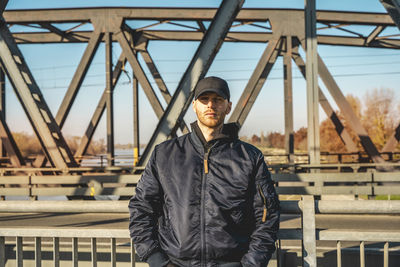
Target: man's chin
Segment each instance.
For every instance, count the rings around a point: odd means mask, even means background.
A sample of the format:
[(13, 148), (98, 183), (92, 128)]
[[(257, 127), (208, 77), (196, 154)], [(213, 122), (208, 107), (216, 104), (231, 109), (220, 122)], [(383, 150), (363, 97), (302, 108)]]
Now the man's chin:
[(204, 121), (203, 124), (208, 127), (211, 128), (215, 128), (219, 127), (222, 124), (219, 120), (215, 119), (216, 120), (210, 119), (208, 119)]

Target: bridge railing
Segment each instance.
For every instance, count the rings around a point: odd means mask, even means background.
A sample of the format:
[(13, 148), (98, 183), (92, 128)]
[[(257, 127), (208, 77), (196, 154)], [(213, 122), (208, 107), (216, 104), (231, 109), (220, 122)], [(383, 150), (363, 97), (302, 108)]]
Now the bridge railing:
[[(338, 229), (334, 226), (329, 229), (318, 229), (315, 223), (317, 214), (368, 214), (381, 215), (385, 214), (400, 215), (400, 201), (364, 200), (314, 200), (314, 196), (303, 196), (301, 201), (281, 201), (281, 209), (283, 213), (301, 214), (303, 226), (299, 229), (281, 229), (278, 235), (280, 240), (302, 240), (302, 260), (305, 266), (317, 266), (317, 241), (336, 241), (337, 261), (337, 266), (342, 266), (341, 256), (342, 242), (355, 241), (359, 243), (360, 266), (365, 266), (365, 242), (384, 242), (383, 261), (383, 266), (388, 266), (390, 242), (400, 242), (400, 231), (387, 231), (383, 229), (369, 230), (354, 230)], [(98, 252), (97, 247), (100, 240), (103, 248), (108, 246), (111, 264), (116, 263), (117, 240), (125, 240), (117, 246), (130, 255), (130, 265), (135, 267), (135, 257), (134, 250), (129, 238), (128, 229), (84, 229), (80, 228), (62, 229), (47, 229), (9, 228), (0, 228), (0, 259), (6, 259), (6, 243), (10, 246), (15, 246), (17, 266), (22, 266), (24, 255), (23, 250), (25, 242), (34, 247), (34, 256), (37, 266), (41, 266), (42, 241), (49, 238), (52, 245), (51, 249), (53, 254), (54, 266), (58, 266), (60, 250), (60, 239), (69, 246), (66, 250), (70, 255), (70, 259), (77, 267), (78, 255), (78, 240), (87, 239), (85, 244), (90, 243), (90, 260), (93, 266), (96, 266)], [(22, 206), (20, 201), (2, 201), (0, 205), (0, 212), (59, 212), (122, 212), (127, 213), (128, 201), (48, 201), (28, 201)], [(282, 251), (278, 250), (277, 259), (281, 258)], [(0, 267), (5, 266), (5, 260), (0, 261)], [(280, 261), (277, 266), (281, 266)]]
[[(117, 266), (118, 259), (117, 254), (122, 250), (129, 255), (129, 266), (136, 267), (135, 252), (133, 244), (130, 240), (128, 229), (89, 229), (65, 228), (59, 229), (21, 228), (0, 228), (0, 267), (6, 267), (6, 262), (12, 260), (6, 253), (6, 245), (15, 247), (15, 266), (20, 267), (24, 266), (24, 260), (30, 259), (34, 260), (36, 267), (41, 267), (43, 261), (52, 261), (51, 266), (59, 267), (61, 261), (70, 261), (74, 267), (78, 267), (79, 260), (82, 261), (82, 257), (84, 253), (90, 254), (89, 258), (92, 266), (97, 266), (98, 262), (99, 248), (101, 245), (101, 253), (105, 253), (110, 255), (109, 263), (113, 266)], [(42, 257), (45, 251), (51, 251), (51, 257)], [(33, 258), (25, 252), (33, 250)], [(46, 249), (42, 248), (46, 245)]]
[[(0, 196), (6, 197), (23, 196), (28, 196), (34, 199), (41, 197), (53, 197), (57, 196), (80, 197), (91, 197), (108, 195), (119, 196), (126, 199), (135, 194), (135, 187), (141, 175), (131, 174), (95, 173), (89, 173), (84, 175), (22, 175), (0, 176)], [(282, 195), (327, 195), (332, 194), (376, 196), (377, 195), (398, 195), (400, 191), (400, 172), (361, 172), (357, 173), (325, 172), (317, 173), (273, 173), (272, 178), (276, 183), (277, 192)]]

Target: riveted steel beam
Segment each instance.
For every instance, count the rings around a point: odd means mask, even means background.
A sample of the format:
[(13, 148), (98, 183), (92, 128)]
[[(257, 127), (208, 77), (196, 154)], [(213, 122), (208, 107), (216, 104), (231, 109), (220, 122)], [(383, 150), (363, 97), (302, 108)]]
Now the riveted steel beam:
[(113, 94), (114, 88), (112, 82), (112, 39), (111, 41), (112, 35), (109, 31), (105, 33), (106, 42), (105, 49), (106, 49), (105, 53), (106, 59), (105, 58), (106, 66), (106, 100), (107, 120), (106, 124), (107, 134), (107, 158), (108, 166), (113, 166), (115, 162), (114, 157), (115, 157), (114, 142), (114, 107)]
[(310, 164), (320, 164), (320, 145), (319, 122), (319, 110), (318, 73), (317, 50), (316, 27), (316, 5), (315, 0), (305, 0), (305, 35), (306, 67), (306, 76), (307, 98), (307, 142)]
[[(347, 46), (364, 47), (384, 48), (395, 49), (400, 49), (400, 40), (398, 39), (387, 37), (378, 40), (374, 39), (369, 42), (366, 41), (366, 38), (360, 37), (338, 36), (323, 35), (319, 34), (317, 37), (318, 44)], [(78, 31), (69, 33), (68, 37), (73, 37), (74, 40), (60, 37), (58, 34), (50, 32), (42, 33), (13, 33), (14, 38), (18, 44), (45, 43), (75, 43), (88, 42), (93, 33), (91, 32), (86, 32)], [(146, 30), (142, 32), (143, 36), (150, 40), (186, 41), (201, 41), (204, 35), (202, 32), (186, 31), (168, 31)], [(225, 37), (224, 42), (255, 42), (264, 43), (269, 41), (274, 37), (272, 33), (258, 32), (230, 32)], [(112, 41), (116, 41), (114, 37)]]
[(268, 76), (280, 52), (281, 46), (281, 41), (279, 37), (276, 37), (276, 39), (270, 41), (267, 46), (263, 53), (244, 90), (238, 102), (229, 119), (229, 122), (234, 122), (238, 123), (241, 128), (250, 111), (256, 99)]
[(25, 164), (24, 158), (22, 156), (10, 131), (3, 116), (2, 112), (0, 112), (0, 133), (1, 143), (4, 147), (9, 157), (11, 165), (15, 167), (20, 167)]
[(61, 132), (44, 99), (40, 90), (31, 73), (4, 20), (0, 18), (0, 57), (3, 68), (6, 72), (20, 102), (24, 109), (29, 120), (30, 121), (46, 155), (52, 164), (58, 168), (65, 170), (69, 167), (77, 165), (63, 137)]
[(114, 31), (114, 34), (119, 43), (121, 47), (123, 52), (127, 58), (128, 61), (131, 66), (136, 78), (137, 78), (145, 93), (157, 117), (160, 119), (164, 112), (164, 110), (148, 79), (143, 70), (137, 58), (136, 54), (131, 47), (127, 39), (123, 30), (121, 30), (118, 32)]
[(286, 52), (284, 53), (284, 57), (283, 61), (284, 65), (284, 104), (285, 136), (285, 151), (289, 156), (289, 162), (293, 164), (294, 158), (294, 137), (293, 114), (293, 87), (292, 64), (292, 36), (286, 36), (285, 40), (286, 46)]
[(395, 150), (396, 146), (400, 140), (400, 122), (399, 124), (394, 131), (385, 145), (382, 150), (382, 152), (392, 152)]
[(379, 0), (392, 18), (395, 23), (400, 30), (400, 1), (398, 0)]
[[(335, 129), (342, 142), (343, 142), (348, 152), (357, 152), (358, 150), (356, 145), (353, 141), (350, 135), (341, 122), (339, 118), (327, 99), (321, 89), (319, 87), (319, 102), (322, 108), (325, 112), (328, 118), (330, 118), (335, 127)], [(294, 61), (298, 67), (304, 78), (306, 77), (305, 64), (304, 60), (303, 60), (298, 52), (298, 47), (297, 44), (294, 48), (294, 52), (292, 55)]]
[(175, 132), (177, 128), (181, 123), (193, 96), (193, 91), (198, 81), (205, 76), (229, 29), (232, 23), (244, 2), (243, 0), (224, 0), (218, 10), (188, 67), (183, 76), (163, 116), (159, 122), (140, 160), (139, 165), (145, 165), (147, 162), (156, 144), (164, 141)]
[[(77, 68), (72, 79), (67, 91), (59, 108), (56, 116), (56, 120), (60, 127), (62, 128), (68, 115), (74, 101), (77, 95), (92, 61), (99, 45), (104, 34), (98, 28), (93, 34), (88, 44)], [(94, 27), (100, 28), (100, 26), (96, 25)]]
[(380, 26), (376, 26), (374, 30), (369, 34), (366, 40), (366, 43), (369, 44), (386, 28), (384, 26), (378, 25)]
[(5, 9), (6, 6), (8, 2), (8, 0), (2, 0), (0, 3), (0, 16), (2, 14)]
[(58, 35), (63, 39), (64, 39), (68, 40), (72, 42), (76, 42), (79, 40), (70, 34), (65, 32), (54, 26), (50, 23), (40, 23), (39, 25), (44, 28), (49, 30), (54, 33)]
[[(161, 92), (161, 93), (167, 104), (169, 104), (172, 98), (167, 87), (160, 74), (151, 56), (147, 50), (146, 48), (145, 50), (141, 50), (140, 53), (152, 75), (157, 85)], [(183, 133), (188, 133), (189, 129), (184, 121), (183, 120), (181, 126), (180, 124), (180, 129), (181, 129)]]
[[(46, 9), (24, 10), (5, 10), (4, 17), (7, 22), (11, 24), (22, 23), (38, 23), (42, 22), (57, 23), (69, 23), (74, 22), (78, 23), (87, 22), (94, 18), (103, 18), (107, 15), (112, 16), (120, 16), (127, 20), (131, 19), (146, 20), (155, 20), (162, 21), (169, 20), (212, 21), (217, 11), (215, 8), (149, 8), (143, 7), (127, 8), (129, 7), (122, 8), (109, 7), (105, 8), (85, 8), (63, 9)], [(395, 25), (392, 19), (388, 14), (382, 13), (352, 12), (330, 11), (317, 11), (317, 23), (336, 23), (365, 25), (372, 24), (377, 24), (391, 26)], [(283, 21), (300, 13), (304, 13), (304, 9), (248, 9), (246, 8), (241, 10), (234, 19), (239, 22), (256, 21), (264, 22), (272, 16), (280, 17)]]
[[(6, 83), (5, 77), (5, 73), (1, 67), (0, 70), (0, 115), (5, 122), (6, 120), (6, 94), (5, 96), (6, 90), (6, 86), (5, 81)], [(0, 155), (1, 157), (5, 157), (6, 156), (6, 152), (5, 148), (2, 144), (2, 140), (0, 140)]]

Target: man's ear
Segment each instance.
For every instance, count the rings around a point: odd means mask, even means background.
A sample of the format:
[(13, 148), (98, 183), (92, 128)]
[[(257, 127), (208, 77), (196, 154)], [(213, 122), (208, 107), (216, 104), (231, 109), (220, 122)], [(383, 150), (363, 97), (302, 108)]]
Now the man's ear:
[(196, 113), (195, 104), (195, 100), (193, 100), (192, 103), (192, 108), (195, 113)]
[(229, 114), (232, 108), (232, 102), (228, 102), (228, 106), (226, 111), (226, 115)]

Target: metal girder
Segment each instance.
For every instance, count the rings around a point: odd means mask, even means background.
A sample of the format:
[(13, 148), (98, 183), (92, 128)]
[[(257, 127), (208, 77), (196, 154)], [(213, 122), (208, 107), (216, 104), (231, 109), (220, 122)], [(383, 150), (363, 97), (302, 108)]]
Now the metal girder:
[(400, 1), (398, 0), (379, 0), (392, 18), (394, 22), (400, 30)]
[(39, 25), (44, 28), (49, 30), (54, 33), (58, 35), (64, 39), (66, 39), (72, 42), (76, 42), (79, 40), (72, 36), (71, 35), (61, 30), (54, 26), (49, 23), (40, 23)]
[[(0, 113), (3, 120), (6, 121), (6, 114), (5, 116), (6, 110), (6, 95), (5, 97), (6, 90), (5, 81), (6, 83), (5, 77), (5, 73), (1, 67), (0, 70)], [(0, 141), (0, 155), (1, 157), (5, 157), (6, 155), (5, 147), (3, 145), (1, 139)]]
[(396, 128), (391, 136), (385, 145), (382, 150), (382, 152), (392, 152), (395, 150), (396, 146), (400, 140), (400, 122), (399, 124)]
[(139, 93), (138, 82), (134, 75), (133, 75), (132, 79), (133, 87), (132, 85), (133, 93), (133, 150), (134, 160), (133, 164), (135, 167), (138, 162), (140, 154), (140, 141), (139, 120)]
[(166, 140), (171, 134), (175, 132), (177, 128), (181, 123), (193, 96), (193, 91), (198, 81), (205, 76), (229, 29), (232, 23), (243, 4), (244, 0), (224, 0), (218, 10), (188, 67), (183, 76), (163, 116), (159, 122), (139, 162), (139, 165), (145, 165), (147, 162), (156, 144)]
[(367, 153), (375, 163), (381, 163), (385, 162), (383, 158), (380, 155), (377, 149), (368, 135), (368, 134), (355, 114), (353, 110), (333, 78), (320, 56), (318, 56), (318, 70), (320, 77), (323, 81), (332, 96), (345, 117), (353, 129), (357, 134), (360, 139), (362, 145)]
[(237, 122), (241, 128), (257, 97), (267, 78), (280, 52), (282, 42), (280, 38), (276, 36), (276, 39), (271, 40), (268, 44), (262, 55), (241, 96), (238, 102), (229, 119), (229, 122)]
[(303, 232), (302, 247), (303, 267), (317, 267), (316, 236), (315, 208), (314, 196), (304, 195), (306, 196), (302, 196), (302, 200), (301, 209), (302, 210), (301, 217), (301, 224)]
[(99, 30), (95, 30), (88, 44), (77, 68), (72, 79), (67, 91), (59, 108), (55, 118), (60, 128), (62, 128), (68, 116), (70, 110), (88, 70), (95, 54), (103, 36), (103, 33)]
[[(386, 48), (393, 49), (400, 49), (400, 39), (388, 38), (376, 40), (371, 40), (371, 42), (366, 42), (366, 38), (359, 37), (320, 35), (316, 36), (318, 44), (364, 47)], [(75, 43), (88, 42), (93, 33), (80, 31), (78, 32), (72, 32), (68, 35), (76, 40), (74, 41), (68, 39), (62, 38), (57, 34), (49, 32), (50, 33), (13, 33), (14, 38), (18, 44), (45, 43)], [(201, 41), (204, 35), (202, 32), (186, 31), (167, 31), (147, 30), (142, 32), (143, 36), (150, 40), (188, 41)], [(257, 32), (229, 32), (223, 42), (257, 42), (264, 43), (274, 38), (273, 33)]]
[(6, 6), (8, 2), (8, 0), (2, 0), (0, 3), (0, 16), (2, 14), (5, 9)]
[[(167, 21), (176, 20), (203, 21), (212, 21), (217, 11), (217, 8), (148, 8), (144, 7), (124, 8), (108, 7), (106, 8), (85, 8), (63, 9), (46, 9), (24, 10), (8, 10), (4, 12), (4, 17), (7, 22), (11, 24), (26, 23), (38, 23), (42, 22), (55, 23), (88, 22), (94, 18), (104, 18), (108, 16), (118, 16), (127, 19)], [(351, 12), (331, 11), (317, 11), (317, 23), (332, 23), (355, 24), (363, 25), (374, 24), (386, 25), (391, 26), (395, 25), (389, 15), (384, 13)], [(240, 10), (235, 19), (237, 22), (258, 21), (265, 22), (269, 17), (274, 16), (279, 17), (283, 20), (295, 16), (299, 13), (304, 13), (304, 9), (249, 9), (245, 8)]]
[(136, 54), (131, 47), (125, 35), (123, 30), (118, 31), (120, 32), (115, 32), (116, 39), (117, 39), (122, 49), (122, 50), (131, 66), (136, 78), (137, 78), (145, 93), (157, 117), (160, 119), (164, 112), (164, 110), (148, 79), (143, 70), (136, 56)]
[(106, 76), (106, 101), (107, 119), (106, 123), (107, 137), (107, 158), (108, 166), (113, 166), (115, 162), (114, 159), (115, 155), (114, 144), (114, 112), (113, 93), (114, 89), (112, 81), (112, 46), (111, 33), (106, 31), (105, 36), (106, 41), (105, 48), (105, 56), (106, 56), (105, 60), (106, 72), (105, 70)]
[(1, 143), (4, 147), (9, 157), (11, 165), (15, 167), (20, 167), (25, 164), (24, 158), (23, 158), (9, 129), (4, 118), (3, 119), (3, 114), (0, 114), (0, 133)]
[[(107, 93), (107, 89), (106, 87), (98, 103), (94, 113), (91, 119), (83, 137), (81, 139), (80, 145), (75, 153), (75, 157), (79, 160), (86, 152), (95, 131), (106, 107)], [(112, 76), (112, 88), (115, 87), (120, 77), (123, 68), (127, 60), (125, 55), (122, 52), (115, 67), (114, 68)]]
[(46, 155), (53, 165), (64, 170), (71, 166), (77, 165), (67, 145), (58, 126), (49, 109), (30, 71), (7, 26), (5, 21), (1, 18), (0, 21), (0, 52), (1, 62), (13, 86), (17, 96), (29, 119)]
[[(350, 135), (341, 122), (339, 118), (320, 88), (319, 89), (319, 102), (321, 106), (325, 112), (328, 118), (330, 118), (335, 127), (336, 132), (346, 147), (348, 152), (357, 152), (358, 150), (356, 145), (353, 141)], [(305, 63), (298, 52), (298, 46), (294, 47), (295, 52), (292, 55), (294, 61), (298, 67), (304, 78), (306, 77), (305, 67)]]
[(285, 128), (285, 151), (289, 156), (289, 162), (293, 164), (294, 144), (294, 137), (293, 114), (293, 87), (292, 64), (292, 36), (286, 36), (286, 52), (284, 53), (284, 57), (283, 61), (284, 65), (284, 110), (285, 116), (284, 114)]
[(385, 28), (384, 26), (378, 25), (380, 26), (376, 26), (376, 27), (370, 34), (367, 38), (366, 41), (367, 44), (369, 44), (382, 32)]
[(319, 121), (319, 110), (318, 73), (317, 50), (316, 27), (316, 5), (315, 0), (305, 0), (305, 42), (306, 46), (304, 47), (306, 52), (306, 77), (307, 99), (307, 142), (310, 164), (320, 164), (320, 144)]
[[(167, 87), (162, 78), (153, 60), (147, 50), (146, 48), (145, 50), (141, 50), (140, 53), (152, 75), (157, 85), (161, 92), (163, 97), (165, 100), (167, 104), (169, 104), (172, 98)], [(181, 122), (180, 129), (181, 129), (183, 133), (188, 133), (189, 129), (184, 121)]]

